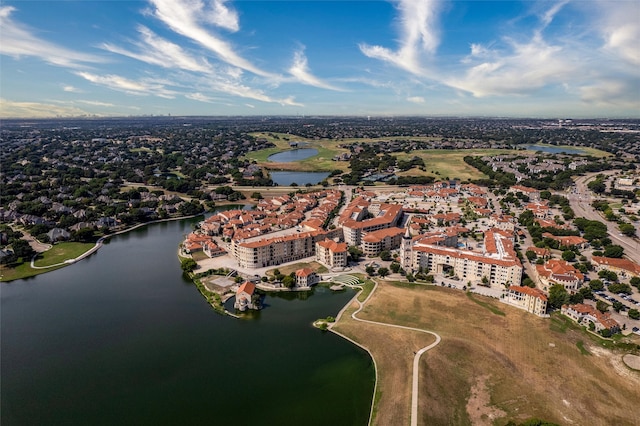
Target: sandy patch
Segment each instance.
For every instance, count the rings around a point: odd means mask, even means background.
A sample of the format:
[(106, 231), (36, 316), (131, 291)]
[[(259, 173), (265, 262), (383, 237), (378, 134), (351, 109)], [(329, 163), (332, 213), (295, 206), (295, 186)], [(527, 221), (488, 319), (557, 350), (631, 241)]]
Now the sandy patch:
[(471, 389), (471, 394), (467, 403), (466, 409), (472, 424), (475, 425), (492, 425), (495, 419), (506, 416), (505, 412), (491, 405), (490, 400), (490, 395), (486, 383), (489, 378), (489, 375), (484, 375), (477, 377), (476, 382)]
[(629, 354), (627, 354), (623, 356), (623, 360), (626, 365), (631, 368), (635, 370), (639, 370), (640, 372), (640, 356)]
[[(596, 346), (588, 347), (590, 352), (599, 357), (605, 357), (616, 373), (621, 376), (640, 385), (640, 374), (637, 373), (629, 369), (622, 357), (607, 350)], [(640, 361), (640, 357), (633, 355), (627, 354), (624, 356), (636, 357), (632, 359)]]

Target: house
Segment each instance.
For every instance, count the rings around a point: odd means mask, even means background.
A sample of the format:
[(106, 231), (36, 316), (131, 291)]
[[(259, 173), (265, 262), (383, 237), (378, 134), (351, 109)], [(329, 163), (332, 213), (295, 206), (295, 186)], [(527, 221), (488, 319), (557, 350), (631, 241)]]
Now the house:
[(245, 311), (247, 309), (259, 309), (255, 303), (254, 305), (253, 297), (255, 293), (256, 286), (252, 282), (246, 281), (240, 286), (236, 292), (236, 297), (234, 305), (234, 308), (241, 311)]
[(577, 236), (555, 236), (550, 233), (543, 233), (542, 236), (544, 238), (549, 238), (558, 241), (560, 247), (569, 248), (574, 246), (579, 249), (583, 249), (587, 248), (588, 244), (587, 240), (581, 237)]
[(598, 271), (606, 269), (616, 273), (620, 277), (624, 279), (634, 277), (640, 277), (640, 265), (630, 260), (623, 258), (612, 258), (593, 256), (592, 261)]
[(295, 271), (296, 281), (296, 287), (310, 287), (320, 282), (320, 278), (316, 272), (309, 268), (303, 268)]
[(566, 261), (557, 259), (551, 259), (542, 265), (536, 265), (536, 271), (541, 282), (545, 288), (556, 284), (560, 284), (564, 286), (566, 290), (573, 292), (577, 291), (584, 281), (584, 275)]
[(529, 312), (542, 317), (546, 317), (547, 303), (548, 299), (544, 292), (539, 289), (522, 286), (510, 286), (507, 294), (504, 300), (507, 303), (525, 310)]
[(578, 324), (587, 325), (592, 322), (597, 333), (603, 330), (609, 330), (612, 334), (620, 331), (620, 325), (613, 319), (609, 313), (603, 313), (599, 311), (593, 306), (585, 304), (577, 304), (573, 305), (563, 305), (561, 309), (561, 313), (576, 321)]
[(549, 258), (551, 255), (550, 249), (546, 248), (539, 248), (534, 246), (530, 246), (526, 248), (525, 253), (529, 251), (531, 251), (535, 253), (537, 257), (545, 259)]
[(58, 228), (54, 228), (47, 232), (47, 234), (50, 242), (64, 241), (69, 239), (70, 237), (70, 233), (64, 229)]
[(518, 193), (519, 192), (527, 196), (528, 196), (531, 201), (539, 201), (540, 199), (540, 191), (536, 189), (519, 185), (513, 185), (515, 186), (511, 186), (508, 192), (514, 193)]

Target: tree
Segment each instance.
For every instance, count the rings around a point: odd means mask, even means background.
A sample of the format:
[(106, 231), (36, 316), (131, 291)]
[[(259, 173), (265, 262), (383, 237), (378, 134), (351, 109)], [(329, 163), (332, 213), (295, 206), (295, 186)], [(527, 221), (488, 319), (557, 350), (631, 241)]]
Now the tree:
[(621, 233), (627, 236), (632, 237), (635, 235), (636, 231), (634, 225), (627, 223), (623, 223), (619, 225), (619, 229)]
[(631, 288), (628, 284), (624, 283), (611, 283), (608, 288), (611, 293), (613, 293), (617, 294), (622, 293), (629, 294), (633, 293)]
[(559, 284), (555, 284), (550, 287), (549, 292), (548, 305), (550, 309), (560, 309), (563, 305), (567, 303), (569, 299), (568, 293), (564, 286)]
[(34, 251), (26, 240), (19, 239), (12, 241), (11, 247), (16, 257), (26, 260), (32, 257), (36, 253)]
[(385, 267), (380, 267), (378, 270), (378, 274), (382, 277), (384, 278), (385, 276), (389, 275), (389, 269)]
[(609, 305), (603, 301), (602, 300), (598, 300), (596, 303), (596, 309), (601, 312), (604, 313), (608, 311)]
[(393, 259), (392, 258), (390, 252), (387, 250), (383, 250), (385, 251), (380, 252), (380, 256), (381, 260), (385, 261), (389, 261)]
[(604, 257), (617, 258), (621, 258), (624, 253), (624, 248), (618, 245), (609, 245), (605, 247), (604, 253)]
[(283, 277), (282, 282), (283, 286), (287, 287), (288, 288), (292, 288), (295, 284), (295, 279), (289, 275)]
[(618, 277), (616, 273), (605, 269), (603, 270), (598, 271), (598, 275), (600, 278), (604, 278), (609, 280), (612, 281), (618, 281)]
[(197, 262), (191, 258), (186, 259), (182, 260), (181, 265), (181, 269), (185, 272), (191, 272), (197, 268)]
[(640, 311), (637, 309), (630, 309), (628, 312), (629, 319), (630, 318), (636, 320), (640, 319)]
[(640, 290), (640, 277), (635, 277), (635, 276), (630, 279), (630, 284), (635, 287), (639, 289), (637, 290)]
[(257, 191), (252, 193), (251, 198), (258, 200), (264, 199), (261, 193)]
[(624, 306), (625, 305), (618, 301), (614, 301), (612, 306), (615, 312), (620, 312), (621, 310), (625, 310), (624, 308), (626, 307)]
[(356, 246), (349, 246), (348, 248), (348, 252), (350, 256), (353, 261), (358, 261), (359, 259), (363, 254), (363, 252)]
[(375, 268), (372, 266), (367, 266), (365, 270), (365, 271), (369, 276), (373, 276), (375, 273)]
[(575, 260), (576, 256), (575, 252), (574, 252), (570, 250), (564, 250), (562, 254), (562, 259), (569, 262)]
[(537, 257), (537, 256), (535, 252), (531, 250), (527, 250), (525, 253), (525, 255), (530, 262), (534, 261)]
[(603, 290), (604, 286), (603, 282), (600, 280), (596, 279), (589, 281), (589, 288), (593, 291), (598, 291)]
[(401, 266), (400, 264), (396, 262), (392, 262), (390, 265), (390, 270), (394, 273), (398, 273), (401, 268)]

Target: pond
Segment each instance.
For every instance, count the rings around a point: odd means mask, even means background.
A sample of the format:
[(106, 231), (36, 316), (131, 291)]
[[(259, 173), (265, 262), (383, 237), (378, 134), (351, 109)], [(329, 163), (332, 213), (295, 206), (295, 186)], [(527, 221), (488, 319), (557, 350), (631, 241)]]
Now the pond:
[(327, 178), (330, 173), (328, 172), (309, 172), (287, 171), (271, 171), (270, 175), (273, 182), (280, 186), (290, 186), (293, 182), (299, 186), (303, 186), (307, 184), (315, 185)]
[(314, 156), (318, 154), (318, 150), (310, 148), (305, 148), (303, 149), (298, 149), (290, 150), (274, 154), (268, 157), (267, 160), (273, 162), (293, 162), (303, 160)]
[(538, 151), (555, 154), (559, 153), (572, 154), (585, 154), (585, 151), (579, 148), (569, 147), (562, 147), (550, 145), (523, 145), (521, 146), (527, 150)]

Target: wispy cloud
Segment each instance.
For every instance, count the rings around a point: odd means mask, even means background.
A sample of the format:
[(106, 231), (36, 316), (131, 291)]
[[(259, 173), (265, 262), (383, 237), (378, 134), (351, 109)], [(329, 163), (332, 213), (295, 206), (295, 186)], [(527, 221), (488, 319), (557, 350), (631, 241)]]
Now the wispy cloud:
[(13, 118), (46, 118), (50, 117), (63, 116), (68, 117), (86, 115), (90, 113), (76, 107), (62, 106), (53, 104), (33, 102), (23, 102), (13, 101), (8, 99), (0, 98), (0, 117)]
[(115, 104), (100, 101), (86, 100), (77, 100), (76, 102), (88, 105), (95, 106), (113, 108), (117, 106)]
[(134, 52), (114, 45), (110, 43), (103, 43), (102, 47), (111, 52), (122, 55), (150, 64), (166, 68), (178, 68), (189, 71), (200, 72), (212, 72), (212, 67), (204, 58), (195, 58), (186, 53), (180, 46), (158, 36), (146, 27), (140, 25), (138, 29), (143, 41), (133, 43), (138, 47), (138, 52)]
[(424, 104), (426, 102), (424, 97), (418, 96), (410, 96), (412, 97), (408, 97), (407, 100), (408, 101), (412, 103), (420, 104)]
[(400, 27), (400, 45), (397, 51), (377, 45), (373, 46), (363, 43), (359, 47), (362, 53), (369, 57), (385, 61), (416, 75), (424, 75), (426, 71), (422, 64), (422, 57), (426, 54), (434, 54), (439, 43), (439, 37), (437, 27), (437, 16), (441, 3), (437, 0), (400, 0), (397, 5), (400, 15), (399, 21)]
[(77, 75), (93, 83), (130, 94), (141, 95), (153, 95), (165, 98), (174, 98), (176, 93), (166, 88), (164, 84), (150, 79), (136, 81), (117, 75), (98, 75), (86, 72), (76, 72)]
[(96, 63), (105, 62), (100, 57), (71, 50), (57, 45), (35, 35), (34, 35), (30, 29), (14, 21), (11, 16), (16, 9), (10, 6), (4, 6), (0, 8), (0, 27), (2, 27), (2, 31), (0, 31), (0, 54), (11, 56), (15, 58), (19, 58), (24, 56), (37, 57), (44, 61), (54, 65), (72, 68), (77, 68), (84, 67), (86, 63)]
[(337, 91), (343, 91), (343, 90), (326, 82), (315, 76), (311, 73), (308, 67), (307, 59), (304, 53), (304, 49), (303, 48), (295, 52), (292, 66), (289, 69), (290, 74), (294, 76), (298, 81), (308, 85), (320, 88)]
[(598, 9), (600, 20), (598, 27), (601, 34), (605, 41), (604, 48), (607, 51), (636, 66), (640, 66), (640, 6), (638, 2), (634, 1), (623, 2), (615, 2), (615, 7), (608, 1), (598, 1)]
[(62, 87), (63, 91), (73, 93), (82, 93), (82, 90), (71, 85), (63, 85)]
[(235, 52), (230, 43), (211, 33), (201, 24), (212, 24), (227, 29), (235, 30), (239, 28), (236, 13), (227, 8), (224, 1), (214, 1), (211, 7), (206, 8), (204, 2), (195, 0), (150, 0), (154, 8), (151, 13), (158, 19), (165, 23), (171, 30), (194, 41), (214, 53), (223, 61), (233, 66), (243, 69), (259, 76), (275, 78), (279, 77), (256, 66)]

